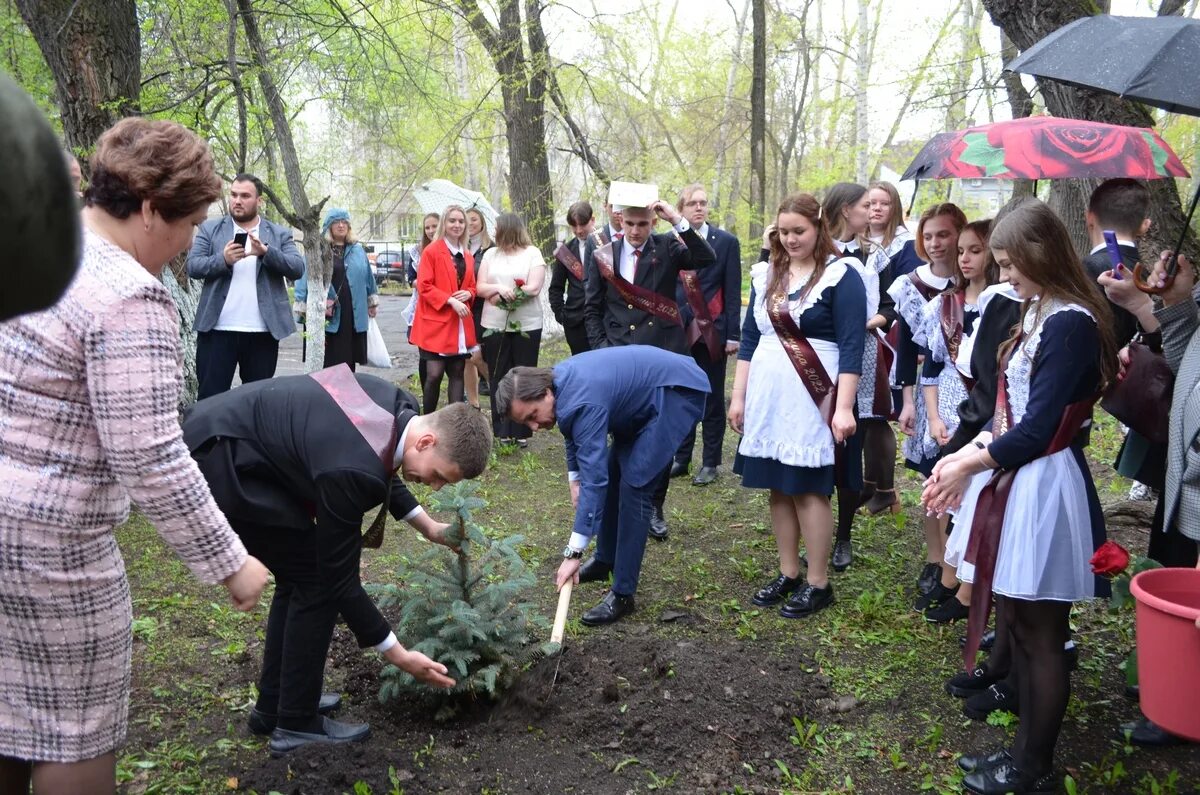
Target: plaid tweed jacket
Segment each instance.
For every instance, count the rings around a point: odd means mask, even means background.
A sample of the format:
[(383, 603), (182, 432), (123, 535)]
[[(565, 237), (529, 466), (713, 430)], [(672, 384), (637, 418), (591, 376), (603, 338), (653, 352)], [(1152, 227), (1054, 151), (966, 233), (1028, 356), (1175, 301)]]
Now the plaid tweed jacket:
[(1162, 327), (1164, 353), (1170, 366), (1177, 374), (1171, 406), (1165, 495), (1164, 527), (1170, 527), (1172, 520), (1185, 536), (1200, 542), (1200, 332), (1200, 311), (1194, 301), (1186, 301), (1159, 310), (1155, 313)]
[(113, 529), (127, 518), (131, 499), (199, 579), (213, 584), (235, 572), (246, 559), (245, 549), (217, 507), (183, 440), (177, 414), (181, 382), (177, 313), (164, 286), (121, 249), (87, 231), (79, 272), (63, 298), (51, 309), (0, 324), (0, 757), (66, 762), (91, 758), (116, 749), (124, 739), (130, 681), (131, 609), (129, 588)]

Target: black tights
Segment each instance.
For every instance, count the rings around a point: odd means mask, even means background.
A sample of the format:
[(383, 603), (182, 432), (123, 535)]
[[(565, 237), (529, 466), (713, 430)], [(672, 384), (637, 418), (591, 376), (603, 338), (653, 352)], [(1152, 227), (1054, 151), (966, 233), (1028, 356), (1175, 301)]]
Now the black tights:
[(461, 357), (452, 359), (425, 359), (426, 374), (423, 384), (423, 414), (428, 415), (436, 410), (439, 399), (443, 374), (448, 376), (447, 392), (449, 405), (463, 401), (465, 383), (464, 376), (466, 359)]
[(32, 762), (24, 760), (0, 756), (0, 795), (29, 795), (31, 783), (33, 795), (73, 795), (77, 793), (95, 793), (99, 795), (115, 792), (115, 753), (109, 753), (91, 759), (68, 763)]
[(851, 530), (855, 514), (862, 503), (860, 491), (845, 489), (838, 487), (836, 491), (838, 510), (836, 532), (836, 541), (841, 542), (849, 542), (851, 538)]
[(1012, 646), (1013, 666), (1016, 672), (1021, 718), (1011, 753), (1018, 766), (1023, 770), (1040, 775), (1052, 770), (1055, 747), (1067, 707), (1070, 693), (1070, 678), (1064, 646), (1068, 639), (1071, 603), (1047, 600), (1036, 601), (1008, 599), (1008, 607)]
[(888, 421), (880, 418), (859, 419), (862, 429), (864, 480), (868, 483), (873, 483), (877, 491), (887, 491), (894, 489), (894, 473), (897, 447), (895, 433)]

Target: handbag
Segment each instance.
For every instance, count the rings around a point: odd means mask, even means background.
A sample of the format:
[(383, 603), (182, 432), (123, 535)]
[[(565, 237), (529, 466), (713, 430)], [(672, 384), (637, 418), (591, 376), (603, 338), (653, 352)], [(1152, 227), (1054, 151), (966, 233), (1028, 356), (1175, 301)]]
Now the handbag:
[(1128, 346), (1130, 362), (1123, 377), (1112, 386), (1101, 400), (1101, 407), (1123, 424), (1153, 442), (1161, 444), (1167, 443), (1169, 436), (1169, 416), (1175, 377), (1164, 356), (1143, 343), (1133, 342)]

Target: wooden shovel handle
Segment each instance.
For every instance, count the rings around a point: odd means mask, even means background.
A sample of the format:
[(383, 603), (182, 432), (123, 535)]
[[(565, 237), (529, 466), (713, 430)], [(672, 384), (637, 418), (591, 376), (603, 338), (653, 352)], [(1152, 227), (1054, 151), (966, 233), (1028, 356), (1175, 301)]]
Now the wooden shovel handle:
[(1133, 270), (1133, 278), (1136, 287), (1144, 293), (1153, 294), (1161, 294), (1172, 286), (1174, 279), (1174, 275), (1173, 271), (1169, 273), (1162, 288), (1147, 281), (1147, 277), (1153, 272), (1153, 269), (1145, 267), (1142, 263), (1138, 263)]
[(550, 639), (552, 643), (562, 643), (569, 607), (573, 586), (572, 581), (568, 580), (563, 586), (559, 593), (559, 598), (556, 612)]

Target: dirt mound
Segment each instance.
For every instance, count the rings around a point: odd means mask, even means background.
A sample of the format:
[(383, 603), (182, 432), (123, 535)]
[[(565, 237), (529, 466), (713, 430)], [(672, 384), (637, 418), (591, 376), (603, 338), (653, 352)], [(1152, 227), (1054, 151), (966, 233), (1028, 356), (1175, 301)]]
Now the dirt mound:
[(700, 792), (759, 787), (776, 780), (772, 760), (787, 754), (792, 716), (804, 716), (831, 693), (822, 675), (806, 673), (814, 666), (755, 647), (714, 642), (704, 637), (672, 640), (645, 635), (647, 627), (634, 624), (600, 631), (568, 644), (563, 654), (536, 663), (499, 704), (478, 704), (450, 722), (434, 722), (431, 707), (416, 700), (380, 705), (376, 699), (378, 659), (360, 654), (348, 638), (338, 638), (328, 674), (331, 681), (343, 675), (349, 702), (339, 717), (370, 722), (373, 736), (357, 746), (305, 748), (281, 760), (263, 756), (260, 766), (237, 772), (242, 789), (312, 794), (348, 791), (361, 779), (377, 793), (390, 791), (389, 767), (406, 792), (478, 792), (487, 786), (541, 793), (619, 793), (647, 784), (672, 780), (677, 791)]

